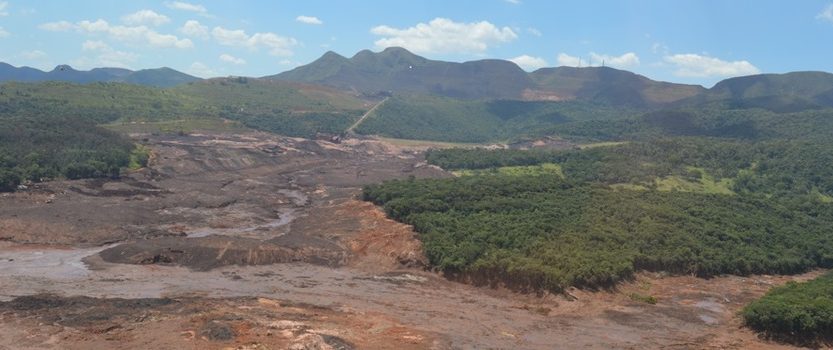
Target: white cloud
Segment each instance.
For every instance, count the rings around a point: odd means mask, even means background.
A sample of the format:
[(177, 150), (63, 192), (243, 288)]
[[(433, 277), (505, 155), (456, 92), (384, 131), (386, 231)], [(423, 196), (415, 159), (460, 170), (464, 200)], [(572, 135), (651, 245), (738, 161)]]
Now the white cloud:
[(571, 56), (565, 53), (560, 53), (557, 57), (557, 62), (558, 66), (565, 66), (576, 67), (580, 65), (580, 58), (575, 56)]
[(67, 21), (60, 21), (56, 22), (43, 23), (37, 27), (43, 30), (59, 32), (64, 31), (68, 31), (73, 29), (76, 27), (74, 24)]
[(73, 24), (65, 21), (46, 23), (39, 26), (42, 30), (57, 31), (65, 31), (74, 29), (82, 33), (94, 35), (103, 34), (109, 35), (114, 40), (136, 44), (145, 44), (153, 47), (162, 48), (171, 48), (186, 49), (195, 47), (190, 39), (181, 39), (174, 35), (159, 33), (143, 25), (136, 26), (111, 25), (103, 19), (99, 19), (94, 21), (84, 20)]
[(219, 56), (219, 59), (224, 62), (231, 63), (237, 65), (242, 65), (247, 63), (244, 59), (235, 57), (231, 55), (227, 54), (223, 54)]
[(94, 58), (84, 57), (73, 62), (74, 65), (85, 69), (97, 67), (105, 67), (130, 68), (132, 63), (136, 62), (139, 56), (134, 53), (116, 50), (111, 47), (102, 41), (98, 41), (86, 40), (82, 45), (82, 50), (96, 56)]
[(0, 38), (4, 38), (10, 36), (10, 33), (7, 31), (2, 28), (4, 27), (0, 27)]
[(459, 53), (472, 54), (483, 53), (492, 45), (509, 42), (517, 39), (518, 35), (509, 27), (499, 28), (487, 21), (468, 23), (455, 22), (446, 18), (436, 18), (427, 23), (420, 23), (412, 27), (400, 29), (382, 25), (372, 28), (371, 33), (384, 37), (374, 42), (378, 48), (383, 48), (396, 46), (403, 47), (418, 53)]
[(209, 36), (209, 31), (208, 27), (201, 25), (198, 21), (194, 20), (188, 20), (179, 31), (187, 36), (199, 38), (203, 39), (207, 39)]
[(0, 3), (0, 17), (4, 16), (8, 16), (8, 10), (7, 12), (8, 3), (7, 1), (3, 1), (1, 2)]
[(102, 41), (98, 41), (86, 40), (82, 45), (82, 50), (85, 51), (94, 51), (103, 49), (108, 48), (108, 45), (106, 44)]
[(122, 17), (122, 21), (127, 24), (132, 25), (137, 25), (146, 24), (150, 25), (157, 26), (170, 22), (170, 18), (164, 15), (154, 12), (154, 11), (145, 9), (136, 12)]
[(296, 21), (307, 24), (318, 25), (324, 24), (321, 20), (316, 17), (312, 16), (305, 16), (301, 15), (301, 16), (296, 17)]
[(526, 55), (522, 55), (508, 60), (513, 62), (525, 70), (530, 71), (535, 70), (539, 68), (545, 67), (549, 64), (543, 58)]
[(187, 71), (189, 74), (200, 77), (204, 78), (208, 78), (218, 76), (217, 72), (212, 69), (204, 63), (198, 61), (191, 64)]
[(833, 4), (830, 4), (819, 13), (816, 17), (818, 19), (824, 20), (826, 21), (833, 22)]
[(250, 36), (243, 30), (232, 30), (219, 27), (215, 27), (211, 33), (215, 40), (221, 45), (230, 46), (245, 47), (251, 50), (256, 50), (260, 48), (266, 48), (272, 56), (291, 56), (293, 53), (291, 48), (297, 45), (297, 40), (293, 38), (280, 36), (274, 33), (269, 32), (263, 33), (256, 33)]
[(27, 60), (40, 60), (46, 58), (48, 55), (44, 52), (40, 50), (34, 50), (30, 51), (25, 51), (20, 54), (20, 56)]
[(720, 59), (708, 56), (695, 54), (676, 54), (664, 56), (664, 61), (671, 64), (675, 67), (674, 74), (680, 77), (693, 77), (697, 78), (712, 77), (728, 77), (757, 74), (761, 71), (749, 62), (744, 60), (728, 62)]
[(669, 47), (659, 42), (655, 42), (652, 46), (652, 52), (655, 54), (659, 54), (661, 53), (665, 55), (668, 55), (669, 51)]
[(542, 36), (542, 32), (541, 31), (537, 29), (532, 27), (529, 27), (526, 29), (528, 33), (537, 37), (541, 37)]
[(168, 8), (198, 13), (203, 14), (207, 13), (207, 9), (202, 5), (179, 1), (172, 2), (166, 2), (165, 4)]
[(519, 0), (504, 0), (505, 2), (516, 5), (521, 4), (521, 1)]
[(613, 67), (622, 68), (628, 68), (640, 65), (639, 57), (635, 53), (631, 52), (626, 53), (619, 56), (613, 56), (602, 54), (598, 54), (590, 52), (591, 63), (597, 66), (602, 65)]
[(109, 23), (103, 19), (99, 19), (93, 22), (88, 20), (84, 20), (77, 23), (77, 28), (82, 31), (89, 32), (105, 32), (109, 31), (110, 27)]

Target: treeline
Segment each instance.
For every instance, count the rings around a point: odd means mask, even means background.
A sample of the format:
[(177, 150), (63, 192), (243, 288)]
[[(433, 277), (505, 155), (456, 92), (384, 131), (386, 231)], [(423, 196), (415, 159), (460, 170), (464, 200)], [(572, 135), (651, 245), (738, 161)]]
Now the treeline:
[(472, 176), (451, 179), (394, 181), (364, 188), (364, 198), (382, 206), (390, 217), (415, 226), (424, 244), (426, 254), (433, 265), (450, 275), (482, 283), (503, 283), (516, 289), (560, 291), (567, 286), (606, 287), (628, 278), (638, 269), (658, 270), (709, 276), (726, 273), (743, 275), (755, 273), (797, 273), (811, 268), (833, 266), (833, 242), (827, 238), (833, 218), (829, 209), (812, 216), (775, 201), (752, 197), (645, 191), (612, 190), (608, 188), (561, 180), (558, 176)]
[(801, 346), (817, 347), (825, 343), (829, 344), (833, 343), (833, 290), (833, 273), (828, 273), (818, 278), (804, 283), (789, 282), (784, 286), (773, 288), (764, 297), (749, 304), (743, 309), (742, 314), (746, 325), (768, 336), (779, 340), (791, 342)]
[(659, 138), (646, 141), (637, 141), (615, 146), (563, 151), (498, 149), (453, 149), (431, 150), (425, 154), (428, 162), (446, 169), (481, 169), (510, 166), (558, 163), (566, 177), (574, 181), (613, 184), (625, 183), (650, 185), (657, 178), (672, 175), (695, 179), (703, 174), (691, 171), (692, 167), (704, 170), (717, 178), (733, 178), (733, 191), (740, 193), (759, 193), (784, 196), (817, 192), (828, 196), (833, 195), (833, 144), (829, 141), (811, 141), (782, 139), (758, 142), (696, 137), (680, 137), (676, 138)]
[(0, 130), (0, 191), (14, 191), (18, 185), (27, 180), (36, 182), (53, 178), (66, 178), (73, 179), (95, 177), (118, 177), (121, 169), (130, 165), (139, 166), (147, 162), (147, 154), (141, 150), (137, 150), (131, 142), (122, 136), (99, 127), (88, 119), (77, 117), (62, 117), (50, 115), (34, 116), (0, 116), (0, 122), (3, 126)]
[(363, 111), (320, 112), (295, 113), (284, 110), (275, 110), (265, 114), (260, 113), (254, 114), (240, 112), (227, 109), (220, 115), (224, 118), (239, 121), (244, 125), (251, 128), (288, 136), (297, 137), (313, 138), (319, 133), (338, 134), (342, 133), (363, 114)]

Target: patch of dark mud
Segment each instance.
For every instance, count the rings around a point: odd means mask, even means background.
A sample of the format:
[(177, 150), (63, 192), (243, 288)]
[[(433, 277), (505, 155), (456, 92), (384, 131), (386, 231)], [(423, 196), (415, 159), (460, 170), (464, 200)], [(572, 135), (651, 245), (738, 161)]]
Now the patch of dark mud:
[(228, 324), (224, 322), (216, 321), (212, 321), (203, 325), (203, 326), (200, 330), (200, 336), (204, 337), (210, 340), (215, 341), (225, 342), (233, 340), (236, 336), (234, 329)]
[(334, 245), (327, 245), (312, 239), (309, 244), (298, 244), (291, 246), (284, 246), (271, 241), (267, 242), (254, 239), (224, 236), (207, 236), (209, 237), (190, 238), (170, 237), (126, 243), (104, 250), (98, 254), (104, 261), (113, 263), (146, 265), (151, 264), (184, 266), (197, 271), (207, 271), (215, 268), (232, 265), (246, 266), (296, 262), (303, 262), (334, 267), (343, 265), (346, 259), (346, 252)]
[(356, 348), (352, 344), (338, 337), (330, 335), (320, 334), (325, 343), (331, 347), (335, 350), (353, 350)]
[(42, 323), (55, 324), (72, 327), (85, 327), (95, 325), (99, 325), (103, 322), (114, 322), (118, 319), (130, 318), (135, 320), (134, 316), (144, 314), (151, 310), (161, 311), (165, 312), (175, 310), (179, 305), (177, 300), (165, 298), (119, 299), (101, 299), (83, 296), (64, 297), (48, 294), (35, 295), (18, 297), (8, 302), (0, 302), (0, 313), (11, 312), (28, 316), (37, 316)]

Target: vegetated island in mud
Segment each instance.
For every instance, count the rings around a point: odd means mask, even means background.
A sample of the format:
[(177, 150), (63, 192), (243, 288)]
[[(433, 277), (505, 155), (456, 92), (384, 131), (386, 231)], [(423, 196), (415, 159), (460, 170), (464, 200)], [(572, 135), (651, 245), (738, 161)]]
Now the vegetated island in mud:
[(763, 342), (750, 332), (739, 327), (736, 311), (774, 285), (814, 277), (814, 273), (791, 277), (719, 277), (711, 280), (644, 274), (608, 292), (566, 291), (572, 298), (552, 294), (541, 298), (453, 283), (423, 270), (427, 262), (420, 242), (411, 228), (391, 220), (372, 204), (358, 200), (362, 186), (396, 178), (451, 177), (449, 173), (424, 163), (421, 153), (379, 141), (350, 139), (342, 143), (289, 138), (260, 133), (231, 135), (210, 134), (145, 136), (152, 153), (149, 167), (116, 180), (102, 179), (49, 182), (37, 185), (25, 191), (0, 196), (0, 349), (41, 348), (54, 345), (67, 349), (146, 348), (304, 348), (363, 349), (530, 348), (776, 348), (781, 345)]

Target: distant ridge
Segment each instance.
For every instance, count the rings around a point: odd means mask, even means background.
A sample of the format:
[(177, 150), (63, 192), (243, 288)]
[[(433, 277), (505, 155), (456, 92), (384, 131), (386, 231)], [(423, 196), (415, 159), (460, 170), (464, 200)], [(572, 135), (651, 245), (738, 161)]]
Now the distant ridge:
[(348, 59), (334, 52), (327, 52), (319, 59), (311, 63), (280, 74), (264, 77), (268, 79), (282, 80), (320, 84), (371, 94), (383, 92), (432, 94), (456, 98), (474, 99), (487, 98), (504, 98), (509, 99), (520, 98), (524, 90), (535, 86), (526, 72), (512, 62), (492, 59), (473, 61), (461, 63), (430, 60), (398, 47), (392, 47), (376, 53), (364, 49)]
[(54, 81), (61, 81), (75, 83), (110, 82), (121, 82), (156, 87), (170, 87), (190, 82), (197, 81), (202, 79), (166, 67), (154, 69), (147, 69), (135, 71), (121, 68), (97, 68), (87, 71), (79, 71), (68, 65), (58, 65), (52, 71), (46, 72), (30, 67), (15, 67), (6, 63), (0, 62), (0, 82), (10, 81), (27, 82)]
[(280, 74), (264, 77), (268, 79), (284, 80), (319, 84), (371, 94), (382, 92), (427, 94), (456, 98), (483, 99), (565, 100), (578, 99), (617, 104), (650, 105), (667, 103), (695, 96), (706, 90), (700, 86), (658, 82), (630, 72), (602, 67), (574, 68), (570, 67), (544, 68), (528, 74), (514, 63), (506, 60), (488, 59), (460, 63), (431, 60), (414, 54), (403, 48), (391, 47), (377, 53), (367, 50), (360, 51), (351, 58), (347, 58), (331, 51), (311, 63)]
[(690, 105), (715, 104), (725, 108), (760, 108), (778, 112), (790, 112), (829, 107), (833, 107), (833, 74), (819, 71), (804, 71), (779, 74), (762, 74), (731, 78), (719, 82), (704, 94), (689, 99), (683, 102)]

